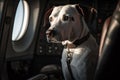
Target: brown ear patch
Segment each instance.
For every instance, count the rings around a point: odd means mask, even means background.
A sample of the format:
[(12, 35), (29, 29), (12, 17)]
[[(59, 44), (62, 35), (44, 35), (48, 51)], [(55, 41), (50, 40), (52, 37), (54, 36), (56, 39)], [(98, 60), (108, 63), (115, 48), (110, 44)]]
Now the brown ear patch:
[(45, 27), (49, 22), (49, 17), (52, 11), (53, 11), (53, 7), (51, 8), (45, 13), (44, 18), (44, 22), (43, 26)]
[(77, 10), (79, 13), (80, 14), (83, 16), (84, 16), (84, 13), (82, 8), (81, 8), (79, 4), (78, 4), (75, 6)]

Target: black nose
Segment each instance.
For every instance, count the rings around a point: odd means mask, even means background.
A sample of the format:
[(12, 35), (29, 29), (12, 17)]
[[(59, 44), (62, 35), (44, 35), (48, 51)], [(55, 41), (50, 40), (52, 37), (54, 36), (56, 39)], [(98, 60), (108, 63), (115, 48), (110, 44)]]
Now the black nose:
[(50, 30), (50, 29), (46, 31), (46, 35), (49, 36), (54, 37), (56, 35), (56, 31), (54, 30)]

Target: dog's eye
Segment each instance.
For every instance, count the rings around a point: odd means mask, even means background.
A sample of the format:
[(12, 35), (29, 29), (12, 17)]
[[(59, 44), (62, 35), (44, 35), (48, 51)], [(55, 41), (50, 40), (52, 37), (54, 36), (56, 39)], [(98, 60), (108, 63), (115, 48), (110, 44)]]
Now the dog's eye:
[(63, 17), (63, 21), (67, 21), (69, 18), (69, 16), (64, 15)]
[(53, 20), (53, 18), (51, 16), (49, 19), (49, 22), (52, 22)]

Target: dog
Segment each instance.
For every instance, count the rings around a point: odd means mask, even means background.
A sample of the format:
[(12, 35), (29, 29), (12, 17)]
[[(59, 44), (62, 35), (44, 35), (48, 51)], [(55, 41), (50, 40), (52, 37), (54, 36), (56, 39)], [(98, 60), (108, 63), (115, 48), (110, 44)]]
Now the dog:
[[(98, 46), (94, 37), (91, 35), (86, 23), (84, 19), (84, 12), (82, 8), (77, 4), (68, 4), (66, 5), (56, 6), (52, 8), (46, 12), (44, 22), (44, 26), (48, 24), (49, 22), (49, 27), (46, 32), (47, 41), (49, 42), (56, 43), (61, 43), (64, 47), (62, 55), (61, 63), (62, 65), (62, 69), (63, 75), (65, 80), (93, 80), (94, 78), (96, 67), (98, 59)], [(68, 63), (67, 61), (69, 61), (69, 65)]]

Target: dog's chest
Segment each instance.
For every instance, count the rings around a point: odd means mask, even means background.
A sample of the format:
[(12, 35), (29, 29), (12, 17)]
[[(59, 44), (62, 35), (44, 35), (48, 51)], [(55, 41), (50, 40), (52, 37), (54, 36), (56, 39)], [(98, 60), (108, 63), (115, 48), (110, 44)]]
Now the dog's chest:
[(75, 59), (75, 63), (76, 62), (81, 59), (81, 60), (85, 58), (90, 51), (90, 49), (86, 47), (77, 47), (79, 48), (69, 49), (65, 48), (67, 49), (63, 49), (62, 58), (66, 59), (67, 57), (68, 52), (70, 52), (72, 55), (72, 63)]
[[(86, 67), (85, 69), (86, 65), (87, 57), (90, 51), (90, 49), (84, 47), (82, 48), (69, 49), (72, 54), (72, 57), (70, 65), (73, 73), (74, 73), (75, 78), (77, 78), (76, 80), (80, 79), (78, 78), (81, 73), (82, 77), (81, 75), (81, 79), (84, 79), (85, 80), (86, 75), (82, 75), (84, 74), (86, 74)], [(62, 61), (63, 70), (69, 69), (68, 68), (66, 60), (67, 60), (68, 49), (64, 49), (63, 51), (62, 58), (61, 62)], [(69, 74), (69, 71), (68, 72)]]

